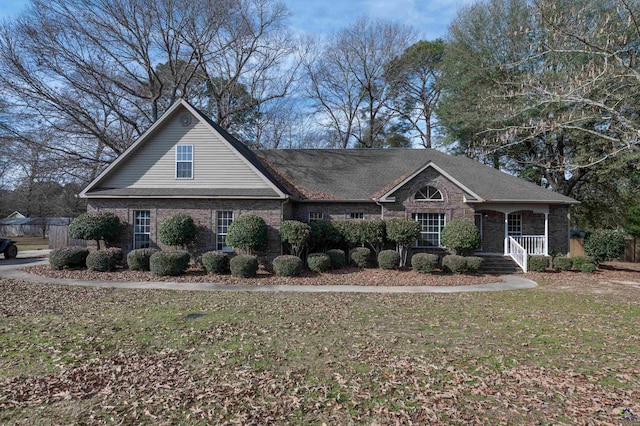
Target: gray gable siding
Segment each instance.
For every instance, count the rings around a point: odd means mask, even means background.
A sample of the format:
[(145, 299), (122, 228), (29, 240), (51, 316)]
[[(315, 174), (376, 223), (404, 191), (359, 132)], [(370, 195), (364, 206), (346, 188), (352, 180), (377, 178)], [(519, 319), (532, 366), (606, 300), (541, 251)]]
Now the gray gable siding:
[[(193, 116), (190, 124), (184, 127), (179, 119), (185, 113), (190, 114), (184, 107), (177, 109), (155, 133), (127, 158), (100, 183), (99, 188), (221, 188), (256, 189), (271, 189), (268, 183), (251, 168), (246, 162), (225, 143), (219, 134)], [(193, 179), (175, 179), (175, 148), (177, 144), (193, 144)]]

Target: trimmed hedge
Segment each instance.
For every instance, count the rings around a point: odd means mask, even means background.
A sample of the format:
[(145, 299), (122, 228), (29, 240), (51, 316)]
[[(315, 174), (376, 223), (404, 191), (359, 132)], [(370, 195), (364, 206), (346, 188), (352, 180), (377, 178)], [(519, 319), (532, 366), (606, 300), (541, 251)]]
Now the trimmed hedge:
[(400, 255), (397, 251), (393, 250), (384, 250), (379, 253), (378, 258), (378, 266), (382, 269), (390, 270), (394, 269), (398, 269), (400, 264)]
[(437, 268), (439, 259), (437, 255), (429, 253), (417, 253), (412, 256), (411, 261), (412, 269), (419, 273), (430, 273)]
[(365, 268), (369, 266), (369, 262), (371, 257), (371, 250), (367, 248), (363, 247), (354, 248), (351, 252), (351, 259), (352, 263), (361, 268)]
[(528, 270), (536, 272), (544, 272), (549, 266), (549, 258), (546, 256), (538, 255), (528, 256)]
[(594, 273), (597, 268), (596, 264), (594, 263), (587, 263), (589, 262), (581, 264), (580, 271), (584, 273)]
[(175, 251), (162, 251), (152, 254), (150, 258), (150, 271), (154, 274), (160, 276), (174, 276), (179, 275), (187, 269), (190, 259), (190, 255), (184, 251), (177, 250)]
[(194, 241), (197, 235), (197, 231), (196, 226), (192, 217), (185, 213), (176, 213), (165, 218), (158, 226), (158, 238), (160, 242), (168, 246), (181, 247), (186, 247)]
[(153, 254), (159, 252), (159, 250), (155, 248), (143, 248), (130, 251), (127, 256), (127, 264), (128, 268), (132, 270), (145, 271), (150, 271), (150, 259)]
[(311, 230), (308, 224), (298, 221), (292, 220), (282, 221), (279, 231), (281, 242), (290, 244), (292, 253), (294, 256), (299, 256), (308, 244), (311, 236)]
[(596, 265), (603, 262), (614, 260), (624, 254), (626, 247), (626, 242), (624, 233), (612, 230), (598, 230), (589, 235), (585, 242), (584, 247), (585, 253), (593, 258)]
[(466, 272), (467, 265), (466, 258), (462, 256), (458, 255), (447, 255), (443, 257), (442, 264), (444, 271), (456, 274), (460, 274)]
[(480, 271), (482, 266), (483, 260), (481, 257), (473, 256), (469, 256), (465, 258), (466, 260), (466, 268), (468, 272), (478, 272)]
[(318, 221), (313, 221), (309, 223), (310, 231), (309, 249), (315, 251), (324, 252), (328, 247), (337, 245), (344, 239), (340, 229), (340, 221), (332, 221), (320, 220)]
[(472, 221), (465, 219), (454, 219), (445, 226), (442, 231), (441, 236), (442, 245), (453, 251), (458, 255), (463, 255), (471, 253), (474, 250), (480, 248), (481, 244), (481, 237), (478, 229)]
[(405, 267), (409, 248), (415, 241), (419, 237), (421, 229), (420, 225), (415, 220), (394, 218), (386, 221), (386, 227), (387, 239), (396, 243), (397, 250), (401, 257), (400, 266)]
[(310, 270), (317, 272), (325, 272), (331, 269), (332, 264), (330, 256), (328, 254), (320, 253), (312, 253), (307, 256), (307, 264)]
[(259, 265), (257, 256), (249, 255), (240, 255), (233, 257), (230, 261), (230, 270), (232, 275), (238, 277), (248, 278), (256, 276)]
[(302, 271), (303, 267), (303, 262), (299, 257), (291, 255), (282, 255), (275, 258), (272, 263), (274, 273), (278, 276), (284, 277), (288, 277), (300, 275)]
[(116, 247), (112, 247), (105, 250), (109, 255), (111, 258), (113, 262), (114, 267), (119, 266), (123, 266), (124, 256), (124, 254), (121, 248)]
[(97, 244), (98, 249), (100, 249), (100, 240), (107, 242), (116, 238), (119, 234), (121, 222), (118, 216), (111, 212), (107, 211), (101, 211), (97, 212), (90, 212), (81, 214), (70, 223), (68, 229), (68, 235), (72, 238), (90, 240), (95, 240)]
[(86, 259), (89, 254), (89, 250), (85, 247), (73, 246), (68, 247), (64, 247), (58, 250), (51, 251), (49, 257), (49, 262), (52, 269), (59, 270), (77, 268), (84, 268), (86, 265)]
[(266, 223), (262, 217), (255, 215), (247, 214), (239, 217), (231, 223), (228, 229), (226, 240), (226, 245), (236, 248), (240, 248), (250, 256), (253, 252), (261, 250), (267, 246), (268, 238), (268, 231)]
[(115, 257), (111, 254), (104, 250), (100, 250), (93, 252), (89, 253), (86, 259), (86, 265), (87, 269), (91, 271), (102, 272), (108, 272), (114, 270), (116, 265)]
[(593, 258), (589, 256), (577, 256), (571, 259), (573, 259), (573, 265), (576, 269), (581, 270), (582, 270), (582, 265), (587, 263), (591, 264), (595, 264), (595, 262)]
[(339, 249), (330, 249), (325, 253), (329, 256), (331, 263), (331, 269), (339, 269), (345, 266), (346, 262), (346, 256), (344, 251)]
[(201, 258), (202, 263), (207, 273), (212, 274), (227, 274), (230, 270), (230, 266), (229, 258), (228, 254), (223, 252), (217, 251), (210, 251), (203, 254)]
[(568, 271), (572, 270), (573, 262), (572, 258), (567, 257), (563, 256), (557, 256), (553, 258), (553, 268), (559, 271)]

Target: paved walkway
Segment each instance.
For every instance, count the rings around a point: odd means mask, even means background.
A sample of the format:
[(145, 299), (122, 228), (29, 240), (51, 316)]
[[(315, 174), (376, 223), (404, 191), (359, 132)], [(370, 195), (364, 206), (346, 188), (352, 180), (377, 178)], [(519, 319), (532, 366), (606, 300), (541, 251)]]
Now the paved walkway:
[(504, 282), (478, 285), (454, 286), (370, 286), (336, 285), (317, 286), (301, 285), (267, 285), (263, 286), (235, 285), (211, 283), (155, 282), (104, 281), (90, 280), (58, 279), (29, 274), (21, 269), (25, 267), (48, 263), (48, 259), (38, 258), (33, 256), (41, 256), (46, 251), (26, 251), (19, 254), (18, 258), (13, 260), (0, 259), (0, 276), (40, 283), (112, 288), (155, 289), (217, 291), (274, 292), (289, 292), (322, 293), (330, 292), (343, 293), (452, 293), (498, 291), (524, 289), (532, 288), (537, 286), (536, 282), (517, 275), (505, 275), (500, 277)]

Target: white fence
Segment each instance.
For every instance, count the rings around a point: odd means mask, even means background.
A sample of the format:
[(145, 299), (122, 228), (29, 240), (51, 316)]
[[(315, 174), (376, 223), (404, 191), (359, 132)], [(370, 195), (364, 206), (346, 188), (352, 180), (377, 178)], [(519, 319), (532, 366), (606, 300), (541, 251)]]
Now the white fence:
[(526, 249), (513, 237), (509, 237), (509, 256), (522, 268), (523, 272), (527, 273), (528, 259), (528, 254)]

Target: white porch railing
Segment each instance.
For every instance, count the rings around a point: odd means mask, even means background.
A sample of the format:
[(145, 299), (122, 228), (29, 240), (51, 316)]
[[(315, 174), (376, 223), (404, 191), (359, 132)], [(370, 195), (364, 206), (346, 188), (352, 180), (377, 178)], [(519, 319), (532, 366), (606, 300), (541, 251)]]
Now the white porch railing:
[(508, 254), (522, 269), (525, 274), (527, 272), (528, 256), (527, 250), (513, 237), (509, 236), (509, 249)]
[(526, 235), (522, 236), (514, 236), (510, 238), (516, 241), (519, 245), (523, 247), (529, 255), (547, 255), (547, 238), (543, 235)]

